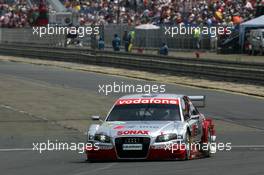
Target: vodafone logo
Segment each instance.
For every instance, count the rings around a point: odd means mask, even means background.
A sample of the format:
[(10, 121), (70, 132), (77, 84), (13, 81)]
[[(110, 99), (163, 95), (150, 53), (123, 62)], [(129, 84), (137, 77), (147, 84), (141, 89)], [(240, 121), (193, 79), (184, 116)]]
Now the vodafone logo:
[(146, 98), (142, 99), (120, 99), (116, 101), (116, 105), (121, 105), (138, 104), (175, 104), (175, 105), (179, 104), (178, 99), (169, 99), (153, 98)]
[(125, 131), (119, 131), (118, 130), (117, 135), (149, 135), (149, 131), (145, 130), (127, 130)]

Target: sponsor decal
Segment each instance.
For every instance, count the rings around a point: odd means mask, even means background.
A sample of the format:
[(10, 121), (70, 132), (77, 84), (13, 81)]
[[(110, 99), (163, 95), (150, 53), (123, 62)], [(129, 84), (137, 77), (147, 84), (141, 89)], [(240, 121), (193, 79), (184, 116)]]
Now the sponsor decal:
[(115, 127), (114, 128), (114, 129), (119, 130), (120, 129), (124, 129), (126, 127), (123, 125), (119, 125)]
[(121, 99), (117, 100), (115, 104), (117, 105), (121, 105), (138, 104), (173, 104), (177, 105), (179, 104), (178, 99), (171, 99), (155, 98), (139, 98), (137, 99)]
[(138, 126), (141, 128), (145, 128), (154, 129), (158, 129), (160, 127), (158, 126), (151, 126), (145, 125), (147, 126), (142, 125), (144, 126)]
[(126, 128), (131, 129), (136, 127), (137, 126), (130, 125), (128, 126), (126, 126)]
[(109, 128), (113, 127), (114, 125), (111, 123), (105, 123), (105, 126)]
[(127, 122), (121, 121), (114, 121), (110, 123), (118, 125), (123, 125)]
[(117, 135), (149, 135), (149, 131), (147, 130), (126, 130), (124, 131), (119, 131), (118, 130)]
[(104, 125), (107, 127), (112, 127), (116, 125), (123, 125), (127, 122), (115, 121), (113, 122), (104, 122)]

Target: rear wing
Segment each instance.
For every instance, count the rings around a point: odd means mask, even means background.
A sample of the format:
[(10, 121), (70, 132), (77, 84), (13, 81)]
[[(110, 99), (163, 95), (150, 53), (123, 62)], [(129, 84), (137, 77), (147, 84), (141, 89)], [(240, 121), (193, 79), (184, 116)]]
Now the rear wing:
[(194, 106), (197, 107), (205, 107), (206, 103), (205, 101), (206, 97), (207, 96), (201, 96), (203, 95), (199, 96), (188, 96), (188, 97), (191, 101)]

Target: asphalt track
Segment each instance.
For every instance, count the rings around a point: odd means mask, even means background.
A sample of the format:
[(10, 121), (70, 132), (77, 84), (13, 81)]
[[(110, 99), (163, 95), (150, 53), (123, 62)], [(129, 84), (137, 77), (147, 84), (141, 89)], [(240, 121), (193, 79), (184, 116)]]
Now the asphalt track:
[[(177, 93), (182, 93), (190, 95), (202, 94), (207, 96), (207, 107), (201, 110), (207, 115), (214, 118), (216, 122), (218, 142), (231, 142), (233, 147), (231, 151), (218, 151), (212, 158), (200, 159), (189, 161), (159, 161), (149, 162), (143, 161), (91, 163), (85, 162), (85, 156), (75, 151), (46, 151), (41, 154), (36, 151), (28, 150), (19, 150), (22, 148), (32, 148), (32, 142), (44, 142), (48, 140), (57, 140), (69, 142), (80, 142), (85, 141), (85, 136), (83, 133), (71, 128), (66, 128), (48, 121), (49, 119), (48, 112), (40, 114), (48, 119), (36, 118), (33, 114), (26, 113), (34, 108), (34, 105), (25, 105), (22, 112), (18, 106), (11, 106), (15, 103), (4, 94), (13, 88), (19, 92), (19, 87), (8, 86), (8, 79), (19, 82), (21, 80), (29, 84), (44, 85), (47, 87), (58, 87), (62, 89), (69, 89), (74, 92), (82, 91), (88, 94), (93, 95), (94, 99), (87, 101), (88, 105), (103, 97), (109, 103), (122, 94), (110, 94), (106, 97), (103, 93), (98, 93), (98, 85), (106, 84), (110, 84), (114, 81), (118, 83), (137, 84), (158, 84), (155, 82), (151, 82), (93, 73), (70, 70), (60, 68), (18, 63), (0, 62), (0, 130), (0, 166), (1, 174), (15, 175), (48, 174), (82, 175), (103, 174), (144, 174), (197, 174), (210, 175), (214, 174), (247, 175), (260, 175), (264, 174), (264, 117), (264, 101), (263, 99), (240, 95), (210, 90), (193, 88), (174, 85), (166, 85), (166, 92)], [(108, 104), (102, 109), (100, 105), (96, 110), (101, 111), (106, 109), (112, 104)], [(64, 118), (63, 112), (60, 111), (54, 116)], [(74, 116), (70, 116), (69, 120), (74, 120)], [(67, 97), (67, 93), (61, 95)], [(107, 104), (103, 100), (101, 104)], [(25, 104), (30, 103), (25, 100)], [(22, 99), (15, 99), (19, 101)]]

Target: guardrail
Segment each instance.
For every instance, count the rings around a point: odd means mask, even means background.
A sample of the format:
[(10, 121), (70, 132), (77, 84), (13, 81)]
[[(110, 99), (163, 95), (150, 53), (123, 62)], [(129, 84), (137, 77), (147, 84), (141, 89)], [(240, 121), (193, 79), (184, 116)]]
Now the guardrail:
[(223, 81), (231, 81), (251, 83), (264, 85), (264, 64), (258, 63), (250, 63), (230, 61), (183, 58), (178, 58), (166, 56), (130, 53), (106, 51), (94, 51), (89, 49), (79, 48), (47, 47), (48, 46), (9, 44), (0, 44), (0, 54), (29, 57), (40, 59), (55, 60), (100, 65), (133, 69), (136, 70), (141, 70), (159, 73), (166, 73), (176, 75), (184, 75)]

